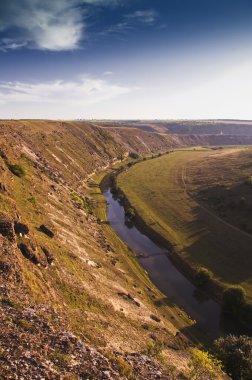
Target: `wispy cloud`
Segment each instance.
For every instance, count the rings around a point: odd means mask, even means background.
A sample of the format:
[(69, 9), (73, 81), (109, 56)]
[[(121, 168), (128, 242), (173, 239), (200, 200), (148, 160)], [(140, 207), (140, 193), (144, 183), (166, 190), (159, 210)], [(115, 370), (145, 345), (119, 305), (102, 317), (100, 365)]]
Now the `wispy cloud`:
[(154, 10), (138, 10), (134, 12), (125, 16), (126, 20), (131, 21), (139, 22), (150, 25), (154, 24), (156, 22), (158, 15), (158, 13)]
[(129, 32), (136, 29), (139, 25), (142, 26), (148, 26), (148, 27), (156, 25), (156, 23), (158, 19), (158, 12), (154, 10), (150, 9), (148, 10), (138, 10), (132, 13), (124, 15), (122, 19), (118, 23), (111, 25), (101, 32), (98, 34), (105, 36), (113, 34), (125, 35)]
[(102, 102), (103, 101), (123, 95), (135, 90), (135, 88), (127, 87), (104, 79), (94, 78), (86, 75), (75, 81), (63, 81), (59, 80), (51, 82), (41, 83), (13, 82), (0, 82), (0, 104), (6, 104), (35, 103), (39, 104), (42, 109), (44, 104), (55, 104), (65, 106), (85, 106)]
[(82, 2), (83, 3), (97, 6), (108, 6), (112, 7), (117, 6), (123, 4), (125, 0), (81, 0)]

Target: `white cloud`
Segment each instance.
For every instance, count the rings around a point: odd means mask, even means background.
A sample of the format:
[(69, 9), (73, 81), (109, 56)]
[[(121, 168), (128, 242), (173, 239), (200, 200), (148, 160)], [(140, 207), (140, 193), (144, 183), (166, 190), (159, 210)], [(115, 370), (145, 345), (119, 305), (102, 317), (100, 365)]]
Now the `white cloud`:
[(1, 45), (1, 49), (12, 49), (27, 45), (34, 48), (52, 50), (67, 50), (77, 48), (84, 29), (83, 17), (78, 6), (78, 1), (74, 0), (70, 1), (66, 0), (13, 0), (0, 3), (0, 31), (8, 31), (12, 37), (14, 27), (16, 30), (12, 38), (9, 38), (10, 42), (3, 39)]
[[(6, 51), (10, 49), (17, 49), (25, 47), (35, 49), (55, 51), (64, 51), (78, 49), (81, 45), (81, 41), (86, 39), (86, 35), (87, 19), (90, 14), (94, 14), (92, 8), (96, 7), (101, 8), (122, 6), (126, 4), (127, 0), (4, 0), (0, 1), (0, 32), (9, 36), (0, 40), (0, 51)], [(126, 15), (122, 17), (121, 21), (109, 27), (99, 35), (103, 35), (125, 32), (135, 28), (136, 24), (153, 25), (157, 18), (157, 12), (153, 10), (138, 10), (131, 14)]]
[(38, 103), (41, 109), (48, 104), (79, 107), (86, 106), (102, 102), (112, 98), (115, 98), (121, 95), (126, 94), (134, 90), (135, 89), (118, 84), (112, 83), (107, 80), (85, 76), (84, 76), (78, 81), (58, 81), (42, 83), (10, 82), (0, 82), (0, 104), (11, 104), (14, 108), (16, 104), (31, 104)]
[[(88, 6), (94, 6), (111, 7), (121, 5), (124, 0), (7, 0), (5, 1), (0, 1), (0, 32), (8, 32), (8, 38), (3, 38), (0, 44), (0, 51), (6, 51), (9, 49), (17, 49), (25, 46), (31, 48), (54, 51), (71, 50), (78, 48), (82, 39), (85, 39), (85, 34), (86, 26), (85, 19), (88, 14)], [(83, 8), (83, 4), (87, 6)]]

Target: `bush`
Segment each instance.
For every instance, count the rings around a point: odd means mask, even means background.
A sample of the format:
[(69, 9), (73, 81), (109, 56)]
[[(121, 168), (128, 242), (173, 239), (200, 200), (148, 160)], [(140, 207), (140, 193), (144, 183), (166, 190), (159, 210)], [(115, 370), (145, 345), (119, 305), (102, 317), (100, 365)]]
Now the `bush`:
[(66, 353), (59, 351), (52, 351), (54, 352), (50, 352), (48, 356), (49, 360), (51, 360), (57, 367), (58, 368), (63, 368), (68, 366), (70, 362), (70, 358)]
[(135, 152), (129, 152), (129, 155), (128, 155), (130, 158), (137, 159), (139, 158), (139, 155)]
[(133, 369), (128, 362), (121, 357), (114, 353), (107, 353), (107, 357), (112, 364), (113, 369), (114, 369), (120, 373), (123, 376), (130, 380), (135, 378), (133, 373)]
[(195, 282), (198, 287), (203, 287), (207, 285), (213, 277), (213, 276), (212, 272), (207, 269), (203, 267), (199, 268), (195, 277)]
[(233, 286), (226, 289), (223, 294), (223, 311), (229, 313), (234, 316), (236, 317), (240, 315), (242, 308), (245, 304), (246, 294), (244, 289), (240, 286)]
[(16, 164), (8, 164), (8, 167), (11, 172), (16, 176), (21, 177), (25, 175), (25, 171), (24, 170), (20, 165)]
[(158, 339), (154, 341), (155, 342), (150, 341), (147, 343), (147, 347), (145, 352), (144, 353), (149, 356), (157, 358), (160, 358), (163, 350), (164, 348), (164, 343)]
[(129, 219), (131, 220), (134, 219), (135, 215), (135, 210), (132, 208), (128, 208), (125, 213), (125, 216)]
[(214, 343), (215, 354), (222, 362), (227, 373), (231, 376), (233, 380), (252, 380), (252, 339), (247, 336), (238, 336), (228, 335), (230, 336), (218, 338)]
[(222, 371), (221, 362), (215, 358), (207, 352), (202, 351), (196, 348), (192, 348), (191, 353), (192, 357), (189, 363), (189, 373), (188, 375), (190, 379), (198, 380), (207, 379), (211, 379), (215, 380), (222, 379)]

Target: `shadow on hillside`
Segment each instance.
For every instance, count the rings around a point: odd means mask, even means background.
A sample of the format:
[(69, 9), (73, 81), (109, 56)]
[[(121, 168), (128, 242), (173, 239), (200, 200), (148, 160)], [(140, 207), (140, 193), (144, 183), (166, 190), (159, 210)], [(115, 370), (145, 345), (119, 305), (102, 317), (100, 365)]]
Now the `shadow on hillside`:
[(184, 228), (188, 233), (188, 237), (193, 241), (185, 248), (189, 259), (191, 259), (201, 266), (206, 267), (214, 273), (216, 277), (220, 278), (223, 282), (238, 284), (244, 281), (251, 279), (252, 275), (251, 269), (252, 265), (251, 244), (252, 246), (252, 235), (246, 234), (237, 228), (231, 226), (224, 220), (219, 218), (199, 205), (192, 208), (192, 220), (189, 222), (184, 222)]

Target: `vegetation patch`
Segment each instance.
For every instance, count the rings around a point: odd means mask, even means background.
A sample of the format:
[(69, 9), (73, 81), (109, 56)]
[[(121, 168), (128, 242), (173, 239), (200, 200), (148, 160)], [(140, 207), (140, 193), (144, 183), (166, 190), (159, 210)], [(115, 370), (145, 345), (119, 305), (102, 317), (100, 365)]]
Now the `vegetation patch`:
[(111, 361), (113, 367), (121, 376), (125, 376), (128, 380), (132, 380), (135, 379), (133, 368), (131, 367), (129, 363), (120, 356), (117, 354), (112, 353), (108, 353), (106, 354), (107, 358)]
[(23, 177), (25, 175), (25, 171), (23, 167), (21, 165), (17, 164), (12, 164), (8, 163), (7, 165), (9, 169), (12, 173), (13, 174), (18, 177)]
[(52, 361), (56, 366), (58, 368), (63, 368), (67, 367), (70, 363), (70, 356), (65, 353), (61, 351), (53, 351), (48, 354), (48, 359)]
[(189, 363), (189, 371), (188, 375), (190, 379), (195, 380), (209, 379), (210, 380), (220, 380), (223, 378), (222, 367), (221, 361), (220, 361), (213, 356), (207, 352), (202, 351), (197, 348), (191, 348), (191, 359)]
[(74, 203), (78, 208), (82, 209), (88, 213), (89, 214), (93, 214), (94, 209), (93, 202), (87, 197), (83, 197), (79, 195), (75, 192), (72, 192), (71, 195), (72, 199)]
[(206, 287), (210, 283), (213, 278), (213, 273), (207, 269), (203, 267), (202, 267), (200, 268), (199, 268), (195, 276), (195, 282), (198, 287)]
[(229, 336), (220, 338), (214, 342), (214, 348), (216, 356), (221, 360), (227, 373), (231, 376), (233, 380), (248, 380), (252, 379), (252, 339), (247, 336), (238, 336), (229, 335)]
[(223, 294), (223, 310), (228, 313), (235, 317), (239, 317), (241, 315), (242, 307), (245, 305), (246, 301), (246, 293), (244, 289), (240, 286), (233, 286), (226, 289)]
[(161, 341), (157, 339), (154, 341), (150, 341), (147, 343), (147, 347), (145, 353), (147, 355), (156, 358), (161, 358), (162, 352), (164, 349), (164, 343)]

